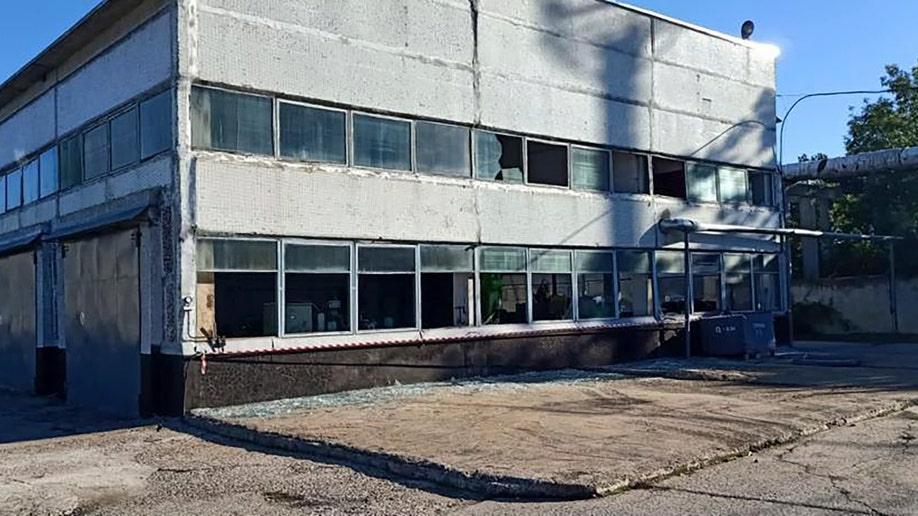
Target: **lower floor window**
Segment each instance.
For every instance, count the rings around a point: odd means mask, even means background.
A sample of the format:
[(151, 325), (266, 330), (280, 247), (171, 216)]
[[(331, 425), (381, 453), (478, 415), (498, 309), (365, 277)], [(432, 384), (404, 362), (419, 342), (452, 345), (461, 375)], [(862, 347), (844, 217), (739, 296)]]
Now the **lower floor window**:
[(752, 293), (752, 282), (750, 274), (728, 274), (726, 277), (726, 309), (733, 311), (751, 311), (753, 308)]
[(686, 287), (684, 274), (679, 276), (661, 276), (658, 280), (658, 284), (660, 293), (661, 309), (664, 314), (676, 314), (685, 313)]
[[(215, 323), (217, 334), (227, 338), (237, 338), (271, 336), (277, 335), (277, 275), (272, 272), (215, 272), (199, 274), (198, 289), (211, 290), (213, 303), (206, 303), (211, 311), (210, 316)], [(205, 313), (204, 320), (209, 319)]]
[(285, 334), (295, 334), (350, 331), (349, 315), (350, 311), (349, 295), (350, 291), (350, 279), (348, 274), (317, 274), (287, 273), (285, 277)]
[(358, 291), (359, 329), (364, 330), (411, 328), (416, 327), (415, 313), (416, 309), (415, 298), (415, 274), (360, 274), (358, 281)]
[(653, 315), (652, 275), (645, 273), (629, 273), (619, 272), (619, 308), (621, 317), (631, 317), (648, 316)]
[(469, 326), (473, 319), (474, 309), (474, 275), (470, 273), (425, 273), (421, 274), (422, 324), (423, 329)]
[(695, 275), (693, 279), (694, 299), (693, 310), (698, 313), (719, 311), (720, 307), (720, 294), (721, 290), (720, 279), (720, 275), (700, 276)]
[(614, 318), (616, 314), (614, 291), (614, 277), (612, 273), (578, 274), (578, 283), (579, 295), (578, 306), (580, 318), (585, 319)]
[(533, 307), (533, 321), (545, 321), (573, 319), (571, 301), (573, 288), (571, 274), (548, 274), (541, 273), (532, 275)]
[(482, 273), (480, 281), (481, 285), (481, 311), (483, 324), (527, 323), (527, 282), (525, 274)]

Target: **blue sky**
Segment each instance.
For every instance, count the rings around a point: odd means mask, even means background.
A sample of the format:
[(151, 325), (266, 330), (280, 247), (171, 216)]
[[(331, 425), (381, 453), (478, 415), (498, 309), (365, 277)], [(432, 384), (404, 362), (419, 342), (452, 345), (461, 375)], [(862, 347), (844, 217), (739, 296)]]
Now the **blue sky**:
[[(918, 3), (914, 0), (886, 0), (870, 2), (859, 0), (630, 0), (633, 4), (716, 30), (737, 35), (741, 24), (746, 19), (755, 20), (757, 27), (754, 39), (776, 44), (783, 50), (778, 63), (778, 93), (784, 95), (824, 91), (878, 89), (884, 65), (891, 62), (909, 68), (918, 62), (918, 35), (915, 30), (918, 13)], [(27, 62), (95, 6), (99, 0), (39, 0), (35, 2), (8, 2), (0, 19), (0, 76), (5, 79)], [(825, 152), (830, 155), (844, 154), (843, 142), (849, 106), (860, 106), (863, 96), (846, 97), (807, 99), (800, 104), (786, 122), (784, 162), (793, 161), (801, 153)], [(778, 99), (778, 111), (782, 116), (794, 98), (782, 97)]]

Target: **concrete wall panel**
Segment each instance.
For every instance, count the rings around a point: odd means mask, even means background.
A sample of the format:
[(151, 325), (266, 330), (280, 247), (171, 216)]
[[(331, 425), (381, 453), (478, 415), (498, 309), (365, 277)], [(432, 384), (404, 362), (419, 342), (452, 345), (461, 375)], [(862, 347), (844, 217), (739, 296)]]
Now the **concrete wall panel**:
[[(474, 111), (473, 75), (471, 68), (472, 30), (469, 14), (448, 5), (434, 8), (432, 1), (415, 0), (397, 9), (390, 3), (360, 3), (359, 9), (347, 12), (346, 4), (355, 2), (323, 3), (321, 7), (333, 20), (313, 28), (322, 17), (310, 19), (303, 15), (300, 22), (279, 22), (266, 17), (203, 7), (199, 17), (198, 76), (204, 80), (408, 114), (470, 122)], [(432, 50), (434, 28), (431, 24), (442, 30), (439, 50)], [(363, 24), (355, 13), (362, 13), (368, 20)], [(403, 35), (397, 42), (394, 35)], [(263, 7), (271, 2), (257, 3)]]
[(775, 143), (776, 135), (773, 125), (767, 128), (755, 120), (739, 121), (731, 124), (684, 114), (661, 110), (653, 110), (653, 151), (683, 157), (762, 167), (774, 167), (775, 160), (773, 147)]
[(635, 56), (650, 57), (651, 18), (623, 9), (613, 8), (609, 5), (595, 0), (479, 0), (479, 11), (483, 17), (501, 18), (510, 23), (571, 40), (616, 50)]
[(607, 196), (598, 194), (574, 192), (547, 188), (538, 190), (523, 187), (510, 189), (482, 188), (480, 192), (481, 215), (480, 220), (482, 241), (524, 245), (605, 247), (618, 246), (632, 246), (653, 247), (655, 243), (655, 222), (649, 199)]
[(331, 167), (287, 167), (198, 159), (196, 170), (196, 200), (197, 226), (200, 231), (233, 233), (345, 238), (435, 241), (475, 241), (477, 237), (474, 192), (467, 182), (457, 181), (446, 184), (418, 181), (412, 176), (401, 176), (397, 173), (350, 173)]
[[(635, 57), (594, 43), (547, 33), (542, 30), (515, 24), (507, 20), (483, 16), (479, 23), (480, 64), (482, 73), (499, 75), (518, 80), (537, 82), (556, 88), (645, 103), (649, 103), (651, 96), (651, 68), (649, 59)], [(635, 39), (626, 31), (618, 34), (610, 33), (608, 39), (618, 38), (628, 40)]]
[(0, 123), (0, 167), (22, 158), (55, 139), (55, 112), (53, 92), (47, 92), (11, 117)]
[(169, 14), (164, 14), (156, 18), (69, 77), (58, 86), (58, 134), (64, 134), (78, 127), (89, 120), (123, 103), (170, 78), (172, 69), (172, 33)]
[(612, 145), (626, 148), (645, 149), (650, 148), (650, 108), (611, 100), (596, 95), (555, 88), (534, 83), (484, 74), (481, 79), (481, 123), (486, 126), (532, 134), (544, 135), (604, 145)]
[(667, 63), (679, 65), (738, 80), (745, 80), (748, 68), (748, 58), (747, 47), (739, 43), (718, 38), (662, 20), (654, 20), (654, 59)]
[(283, 168), (264, 164), (199, 158), (195, 169), (197, 230), (212, 233), (294, 236), (319, 238), (374, 239), (420, 242), (430, 241), (559, 246), (653, 246), (655, 242), (655, 222), (649, 198), (601, 195), (548, 188), (535, 189), (523, 186), (375, 172), (350, 173), (330, 167), (288, 166)]
[(775, 100), (774, 91), (681, 67), (656, 62), (653, 75), (655, 107), (728, 122), (748, 121), (753, 120), (767, 125), (775, 122)]

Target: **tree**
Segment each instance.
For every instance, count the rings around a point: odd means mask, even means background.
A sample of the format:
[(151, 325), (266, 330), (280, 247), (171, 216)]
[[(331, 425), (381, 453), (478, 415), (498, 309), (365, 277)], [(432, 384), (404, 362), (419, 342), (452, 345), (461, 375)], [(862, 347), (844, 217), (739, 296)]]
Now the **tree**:
[[(918, 171), (911, 173), (878, 174), (842, 181), (840, 185), (846, 193), (834, 203), (831, 215), (833, 225), (839, 232), (870, 233), (918, 237)], [(857, 154), (885, 149), (918, 146), (918, 65), (907, 71), (889, 64), (880, 84), (891, 91), (889, 95), (874, 101), (865, 100), (859, 111), (851, 110), (845, 144), (848, 155)], [(848, 274), (858, 273), (865, 274), (885, 269), (886, 248), (869, 242), (855, 242), (838, 247), (837, 273)], [(918, 257), (910, 257), (903, 262), (904, 269), (911, 273), (918, 272)]]

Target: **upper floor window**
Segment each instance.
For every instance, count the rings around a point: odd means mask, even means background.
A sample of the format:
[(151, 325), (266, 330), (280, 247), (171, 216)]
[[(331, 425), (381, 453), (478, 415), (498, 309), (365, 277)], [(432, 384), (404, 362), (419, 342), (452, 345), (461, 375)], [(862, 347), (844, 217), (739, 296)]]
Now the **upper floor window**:
[(694, 202), (717, 202), (718, 198), (717, 184), (717, 168), (712, 165), (694, 163), (687, 166), (686, 173), (687, 199)]
[(775, 205), (774, 177), (772, 173), (763, 171), (749, 171), (749, 194), (750, 200), (754, 205), (770, 207)]
[(411, 124), (407, 121), (360, 114), (353, 114), (354, 164), (358, 166), (411, 171)]
[(34, 159), (22, 168), (22, 195), (23, 205), (32, 203), (38, 200), (39, 196), (39, 163), (38, 159)]
[(90, 129), (83, 134), (83, 170), (85, 179), (91, 179), (108, 173), (110, 169), (109, 156), (110, 145), (109, 142), (109, 127), (108, 123), (102, 123)]
[(140, 159), (146, 159), (168, 149), (172, 146), (172, 91), (168, 90), (141, 102), (139, 106), (140, 126)]
[(484, 131), (474, 131), (475, 147), (475, 178), (518, 183), (524, 182), (523, 165), (523, 142), (521, 138), (515, 136), (505, 135)]
[(116, 170), (135, 163), (140, 159), (140, 137), (138, 129), (138, 109), (134, 107), (115, 117), (110, 123), (111, 139), (111, 170)]
[(612, 152), (612, 163), (613, 182), (612, 187), (615, 192), (644, 194), (649, 193), (648, 162), (648, 157), (645, 155), (622, 152)]
[(343, 164), (347, 163), (346, 146), (346, 112), (322, 109), (284, 102), (280, 102), (279, 109), (280, 155), (303, 161), (336, 163)]
[(541, 184), (565, 187), (569, 185), (568, 172), (568, 145), (556, 144), (528, 140), (527, 147), (528, 181), (533, 184)]
[(610, 191), (610, 159), (609, 152), (605, 150), (578, 147), (574, 146), (571, 150), (571, 187), (600, 191)]
[(682, 199), (686, 199), (686, 164), (682, 161), (669, 159), (658, 157), (654, 157), (652, 161), (653, 177), (653, 190), (655, 195), (664, 196)]
[(468, 128), (429, 122), (417, 122), (415, 126), (415, 132), (417, 168), (420, 173), (435, 174), (462, 177), (469, 177), (471, 172), (470, 155), (470, 132)]
[(272, 98), (196, 87), (192, 91), (191, 113), (193, 146), (197, 148), (254, 154), (273, 155), (273, 102)]

